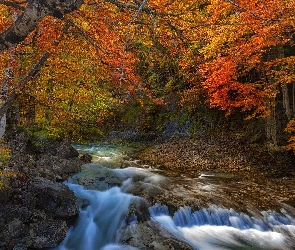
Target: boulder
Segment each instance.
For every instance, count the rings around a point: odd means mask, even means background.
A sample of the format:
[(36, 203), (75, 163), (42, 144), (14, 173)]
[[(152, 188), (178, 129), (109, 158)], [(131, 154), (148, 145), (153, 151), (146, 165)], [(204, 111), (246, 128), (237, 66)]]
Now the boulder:
[(57, 247), (65, 237), (68, 226), (65, 220), (57, 220), (52, 218), (44, 211), (33, 208), (28, 208), (23, 206), (7, 204), (0, 206), (0, 249), (20, 249), (24, 250), (28, 248), (31, 249), (40, 249), (52, 247)]
[(57, 247), (62, 241), (65, 238), (67, 229), (67, 225), (65, 221), (57, 220), (46, 220), (38, 223), (32, 224), (30, 226), (30, 230), (29, 232), (30, 236), (28, 240), (27, 241), (27, 245), (28, 245), (33, 248), (38, 249), (50, 248)]
[(72, 191), (65, 185), (61, 183), (55, 183), (47, 179), (43, 178), (35, 178), (30, 180), (28, 184), (28, 192), (25, 199), (27, 207), (32, 207), (46, 212), (51, 214), (53, 218), (62, 218), (66, 220), (71, 219), (78, 216), (78, 209), (77, 200)]
[(73, 148), (71, 142), (68, 138), (64, 138), (64, 139), (60, 141), (58, 140), (53, 140), (45, 138), (40, 137), (38, 138), (32, 138), (28, 139), (26, 148), (26, 152), (32, 154), (46, 154), (48, 153), (55, 156), (66, 159), (74, 158), (79, 156), (79, 154), (77, 150)]
[(81, 171), (81, 167), (83, 163), (83, 161), (82, 161), (78, 158), (67, 159), (56, 156), (49, 154), (42, 154), (39, 158), (36, 163), (39, 169), (39, 172), (44, 174), (45, 175), (47, 171), (49, 171), (53, 173), (55, 178), (54, 177), (55, 180), (57, 176), (61, 176), (63, 180), (67, 179), (69, 175), (77, 172)]
[(85, 164), (93, 162), (92, 161), (92, 156), (88, 154), (82, 154), (80, 157), (80, 160)]
[(51, 140), (46, 138), (40, 137), (32, 137), (24, 132), (14, 134), (10, 139), (9, 144), (13, 154), (18, 153), (23, 153), (21, 154), (27, 153), (33, 155), (49, 153), (50, 154), (61, 158), (68, 159), (78, 157), (79, 155), (78, 151), (73, 147), (69, 138), (65, 138), (61, 141), (55, 140)]
[(7, 248), (7, 244), (4, 242), (0, 241), (0, 250), (6, 250)]
[(62, 141), (53, 141), (42, 138), (31, 138), (25, 133), (14, 134), (10, 141), (12, 156), (5, 170), (5, 171), (17, 173), (4, 181), (5, 189), (0, 190), (0, 250), (12, 249), (16, 250), (35, 249), (53, 248), (58, 246), (64, 238), (69, 225), (74, 222), (78, 215), (78, 202), (72, 191), (64, 184), (56, 182), (66, 180), (69, 175), (80, 171), (82, 165), (86, 162), (92, 161), (90, 156), (85, 156), (78, 158), (79, 154), (72, 146), (70, 141), (66, 139)]
[(56, 154), (52, 154), (58, 156), (62, 158), (67, 159), (74, 158), (79, 156), (79, 154), (77, 150), (73, 148), (69, 139), (65, 138), (62, 142), (57, 145), (56, 150)]
[(121, 244), (128, 245), (135, 247), (139, 249), (162, 250), (191, 250), (195, 249), (183, 240), (185, 239), (179, 239), (166, 230), (162, 228), (159, 224), (154, 221), (149, 220), (144, 222), (136, 223), (127, 226), (122, 229), (120, 233), (120, 237), (119, 241)]
[(14, 219), (14, 220), (8, 223), (8, 231), (13, 238), (17, 238), (22, 237), (28, 235), (28, 229), (24, 223), (17, 218)]
[(123, 180), (119, 177), (121, 176), (111, 169), (106, 168), (98, 164), (97, 164), (91, 163), (93, 164), (87, 164), (83, 165), (83, 173), (79, 173), (74, 175), (72, 178), (73, 181), (79, 184), (84, 186), (87, 189), (93, 189), (101, 191), (105, 191), (111, 187), (117, 186), (121, 186)]

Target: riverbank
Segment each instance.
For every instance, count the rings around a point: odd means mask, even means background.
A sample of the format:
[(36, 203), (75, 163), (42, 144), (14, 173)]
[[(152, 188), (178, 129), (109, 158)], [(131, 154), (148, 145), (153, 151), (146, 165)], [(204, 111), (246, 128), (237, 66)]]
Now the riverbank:
[(75, 222), (79, 215), (77, 199), (74, 194), (66, 185), (60, 182), (65, 180), (72, 174), (80, 171), (83, 164), (92, 160), (84, 154), (83, 158), (71, 145), (70, 141), (66, 140), (58, 141), (49, 141), (43, 138), (31, 138), (25, 133), (20, 133), (11, 138), (9, 142), (9, 148), (11, 151), (11, 158), (6, 162), (2, 163), (1, 168), (0, 183), (2, 184), (0, 190), (0, 250), (17, 249), (40, 249), (56, 247), (65, 238), (67, 230), (71, 224)]
[[(231, 177), (227, 180), (240, 187), (230, 194), (231, 200), (222, 200), (221, 197), (219, 203), (236, 205), (236, 207), (254, 206), (263, 209), (271, 209), (275, 208), (280, 204), (295, 206), (295, 165), (294, 158), (286, 152), (274, 152), (259, 150), (231, 139), (225, 134), (220, 134), (216, 136), (201, 135), (197, 136), (184, 136), (172, 138), (159, 144), (152, 145), (139, 153), (138, 158), (146, 164), (152, 165), (164, 172), (166, 176), (196, 178), (202, 174), (207, 173), (223, 173)], [(218, 199), (218, 196), (211, 199)]]
[[(207, 208), (213, 205), (234, 209), (239, 212), (246, 210), (253, 211), (278, 210), (285, 207), (294, 214), (295, 201), (294, 162), (283, 153), (277, 154), (256, 149), (229, 138), (225, 135), (212, 136), (205, 135), (183, 136), (173, 137), (161, 142), (139, 143), (135, 149), (127, 152), (122, 161), (118, 163), (118, 168), (134, 167), (143, 168), (149, 168), (149, 172), (154, 172), (153, 178), (147, 178), (146, 173), (141, 176), (131, 176), (130, 181), (133, 185), (123, 190), (127, 193), (145, 198), (149, 201), (148, 206), (136, 209), (138, 215), (147, 214), (147, 207), (155, 204), (167, 205), (170, 212), (175, 212), (181, 207), (187, 206), (197, 210), (201, 207)], [(64, 238), (67, 228), (78, 215), (76, 199), (68, 188), (60, 183), (73, 173), (79, 172), (82, 164), (91, 160), (87, 155), (80, 157), (77, 151), (72, 148), (69, 141), (62, 141), (56, 144), (39, 141), (34, 143), (22, 134), (11, 146), (14, 153), (7, 168), (24, 174), (25, 178), (17, 177), (9, 179), (11, 190), (0, 197), (0, 249), (12, 249), (16, 247), (41, 248), (54, 247)], [(90, 184), (83, 186), (91, 188), (96, 183), (96, 187), (123, 186), (117, 178), (111, 178), (108, 171), (105, 176), (101, 174), (88, 180)], [(110, 164), (109, 158), (118, 154), (109, 152), (100, 158)], [(146, 230), (150, 230), (150, 226), (146, 226)]]

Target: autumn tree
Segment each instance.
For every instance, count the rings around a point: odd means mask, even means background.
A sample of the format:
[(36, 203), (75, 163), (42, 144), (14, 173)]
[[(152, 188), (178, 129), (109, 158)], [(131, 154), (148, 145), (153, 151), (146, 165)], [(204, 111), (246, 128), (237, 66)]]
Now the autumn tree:
[[(113, 97), (122, 97), (123, 92), (134, 94), (135, 89), (140, 89), (144, 92), (151, 93), (141, 79), (135, 70), (139, 60), (138, 54), (144, 52), (137, 47), (139, 39), (153, 41), (152, 46), (156, 46), (155, 57), (159, 59), (159, 64), (155, 64), (154, 69), (159, 65), (163, 65), (158, 71), (160, 79), (154, 82), (153, 91), (161, 92), (161, 87), (166, 89), (163, 93), (179, 88), (183, 81), (184, 74), (178, 74), (178, 61), (171, 63), (177, 49), (175, 46), (182, 38), (177, 37), (179, 29), (176, 25), (179, 17), (183, 18), (186, 9), (192, 3), (151, 1), (133, 2), (111, 1), (87, 1), (83, 3), (70, 1), (62, 2), (54, 1), (46, 3), (33, 2), (20, 4), (3, 2), (8, 11), (0, 38), (4, 41), (2, 50), (11, 48), (15, 57), (10, 64), (14, 71), (12, 86), (17, 86), (17, 80), (22, 78), (32, 65), (44, 52), (50, 54), (50, 58), (46, 63), (50, 63), (50, 69), (46, 66), (47, 71), (41, 70), (37, 79), (31, 82), (29, 87), (24, 90), (24, 94), (21, 99), (23, 111), (27, 113), (27, 117), (34, 115), (29, 112), (36, 109), (25, 110), (30, 101), (34, 107), (34, 102), (44, 105), (47, 109), (56, 108), (53, 102), (60, 102), (62, 94), (53, 93), (52, 89), (59, 89), (52, 87), (58, 81), (63, 86), (67, 86), (64, 90), (64, 98), (70, 103), (78, 103), (68, 100), (69, 96), (66, 89), (76, 89), (74, 82), (79, 82), (80, 86), (86, 86), (91, 82), (103, 82), (115, 86), (111, 92)], [(142, 27), (149, 29), (148, 35), (139, 35), (139, 31)], [(3, 65), (7, 65), (7, 57), (6, 54), (3, 58)], [(72, 80), (71, 75), (80, 76)], [(166, 60), (160, 57), (165, 54)], [(85, 59), (89, 53), (89, 60)], [(179, 25), (184, 25), (182, 20)], [(12, 36), (16, 39), (9, 40)], [(177, 73), (179, 78), (175, 80)], [(80, 62), (75, 58), (80, 58)]]
[(199, 9), (191, 22), (190, 29), (185, 30), (188, 51), (196, 57), (188, 56), (192, 59), (186, 63), (186, 68), (193, 64), (197, 65), (196, 70), (197, 74), (200, 78), (195, 80), (192, 88), (188, 90), (186, 98), (191, 99), (199, 94), (201, 89), (206, 91), (209, 107), (223, 109), (227, 115), (237, 112), (245, 112), (246, 118), (261, 117), (265, 119), (266, 125), (266, 132), (268, 139), (272, 144), (277, 145), (277, 128), (279, 119), (276, 112), (279, 93), (283, 96), (282, 99), (287, 121), (293, 116), (290, 94), (292, 90), (288, 84), (293, 82), (293, 76), (292, 65), (294, 60), (292, 52), (294, 27), (293, 19), (294, 1), (244, 1), (218, 0), (216, 1), (196, 1), (194, 9)]
[[(95, 96), (100, 96), (104, 100), (102, 106), (108, 106), (105, 101), (112, 103), (133, 99), (140, 104), (140, 92), (156, 103), (160, 103), (168, 92), (176, 92), (183, 96), (182, 103), (191, 107), (203, 102), (212, 108), (222, 109), (227, 115), (237, 112), (244, 113), (246, 118), (260, 117), (265, 119), (267, 138), (273, 145), (277, 145), (278, 115), (278, 102), (282, 104), (286, 122), (291, 121), (294, 116), (294, 63), (293, 42), (294, 24), (293, 19), (294, 1), (272, 0), (253, 1), (227, 0), (167, 1), (149, 0), (137, 1), (99, 0), (75, 1), (71, 0), (63, 1), (48, 0), (27, 2), (1, 1), (1, 28), (0, 32), (1, 70), (2, 83), (10, 82), (8, 96), (15, 90), (18, 94), (24, 86), (21, 102), (33, 101), (39, 111), (38, 115), (52, 124), (56, 124), (62, 120), (72, 120), (72, 124), (83, 121), (82, 117), (86, 117), (87, 105), (97, 105), (91, 117), (91, 124), (95, 123), (95, 113), (113, 113), (106, 109), (99, 110)], [(35, 65), (39, 75), (33, 81), (29, 81), (37, 72), (26, 78), (25, 77)], [(45, 54), (47, 61), (37, 61)], [(7, 75), (7, 69), (13, 69), (13, 74)], [(50, 114), (54, 109), (55, 118)], [(77, 117), (71, 115), (72, 110)], [(102, 121), (100, 116), (98, 124)]]
[[(10, 99), (22, 95), (19, 99), (22, 103), (23, 111), (29, 114), (28, 101), (36, 103), (45, 110), (55, 109), (55, 121), (67, 120), (72, 115), (64, 116), (67, 113), (75, 113), (80, 119), (82, 115), (77, 113), (74, 106), (80, 103), (84, 103), (84, 116), (89, 118), (90, 103), (87, 111), (86, 103), (92, 102), (104, 107), (102, 112), (96, 110), (96, 118), (105, 115), (106, 104), (97, 104), (99, 95), (102, 101), (111, 100), (111, 96), (106, 93), (106, 88), (111, 92), (109, 85), (113, 84), (118, 88), (124, 88), (137, 80), (132, 71), (132, 65), (135, 59), (128, 50), (130, 33), (132, 28), (130, 24), (133, 17), (139, 14), (145, 5), (121, 3), (117, 0), (110, 3), (103, 1), (91, 2), (73, 1), (25, 2), (21, 2), (0, 2), (3, 16), (1, 26), (2, 33), (0, 35), (1, 43), (0, 50), (4, 51), (1, 55), (1, 69), (9, 68), (13, 71), (13, 75), (7, 76), (2, 71), (2, 80), (3, 84), (9, 81)], [(38, 70), (24, 78), (36, 61)], [(45, 64), (44, 68), (40, 72), (41, 66)], [(39, 77), (33, 78), (37, 72)], [(66, 108), (62, 103), (67, 103)], [(7, 109), (2, 109), (4, 114)], [(44, 58), (48, 59), (46, 64)], [(21, 83), (22, 79), (27, 79)]]

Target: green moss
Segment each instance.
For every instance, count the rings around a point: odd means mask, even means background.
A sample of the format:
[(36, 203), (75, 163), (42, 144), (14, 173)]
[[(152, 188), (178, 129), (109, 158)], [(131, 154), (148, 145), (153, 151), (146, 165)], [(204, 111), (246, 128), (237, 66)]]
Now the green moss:
[(29, 168), (33, 167), (34, 164), (31, 162), (29, 162), (29, 164), (28, 162), (26, 166)]
[(0, 162), (5, 162), (10, 159), (10, 154), (9, 154), (5, 152), (0, 152)]
[(9, 148), (1, 146), (0, 147), (0, 162), (6, 162), (10, 159), (11, 155), (11, 153), (9, 149)]

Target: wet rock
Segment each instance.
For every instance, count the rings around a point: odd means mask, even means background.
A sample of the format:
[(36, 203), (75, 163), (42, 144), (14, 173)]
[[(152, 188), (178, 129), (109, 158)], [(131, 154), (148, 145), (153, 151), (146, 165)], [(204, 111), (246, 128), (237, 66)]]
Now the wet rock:
[(31, 154), (46, 154), (48, 153), (52, 155), (57, 156), (61, 158), (68, 159), (74, 158), (79, 156), (79, 154), (77, 150), (72, 147), (71, 142), (68, 138), (65, 138), (61, 141), (55, 140), (51, 140), (46, 138), (38, 137), (34, 137), (32, 138), (28, 138), (26, 143), (25, 152)]
[(33, 208), (29, 208), (19, 205), (5, 204), (0, 205), (0, 243), (1, 241), (0, 249), (23, 249), (32, 248), (37, 249), (49, 247), (56, 247), (62, 241), (65, 236), (68, 225), (65, 220), (57, 220), (52, 218), (49, 214), (44, 211)]
[(14, 237), (17, 238), (26, 235), (28, 232), (27, 228), (24, 223), (22, 223), (19, 219), (15, 219), (9, 223), (8, 226), (9, 233)]
[(13, 200), (8, 200), (6, 204), (0, 204), (0, 240), (1, 244), (0, 249), (24, 249), (31, 248), (38, 249), (58, 246), (65, 236), (68, 227), (67, 222), (78, 216), (78, 212), (76, 199), (71, 191), (63, 184), (54, 183), (43, 178), (38, 178), (30, 181), (26, 192), (22, 194), (22, 204), (12, 204)]
[[(150, 218), (150, 214), (148, 209), (150, 205), (145, 199), (140, 199), (140, 200), (130, 205), (129, 211), (127, 213), (125, 217), (125, 223), (128, 225), (132, 223), (134, 222), (132, 221), (144, 222), (149, 220)], [(136, 221), (135, 219), (136, 217)]]
[(7, 244), (5, 242), (1, 242), (0, 240), (0, 250), (6, 250), (7, 248)]
[(82, 185), (87, 189), (93, 189), (101, 191), (104, 191), (110, 188), (110, 187), (121, 186), (122, 182), (122, 180), (118, 174), (111, 169), (106, 168), (98, 164), (86, 164), (84, 165), (83, 166), (83, 173), (79, 173), (74, 176), (73, 177), (73, 181), (77, 182), (78, 184)]
[(140, 182), (133, 182), (133, 185), (131, 185), (127, 188), (123, 190), (134, 195), (143, 197), (148, 200), (152, 200), (154, 198), (152, 197), (157, 197), (163, 194), (164, 190), (159, 186), (153, 184), (147, 183), (143, 181), (138, 181)]
[(53, 218), (59, 218), (70, 219), (78, 216), (78, 209), (77, 202), (76, 198), (73, 193), (66, 185), (59, 183), (55, 183), (47, 179), (41, 178), (34, 178), (29, 183), (29, 193), (27, 194), (33, 197), (27, 200), (31, 201), (27, 206), (32, 206), (38, 209), (43, 210), (51, 214)]
[[(43, 174), (42, 178), (44, 176), (51, 180), (55, 180), (57, 176), (58, 176), (62, 177), (62, 181), (63, 180), (67, 179), (69, 175), (80, 171), (83, 163), (79, 158), (67, 159), (66, 159), (56, 156), (49, 154), (44, 154), (39, 157), (39, 158), (36, 163), (39, 169), (39, 171), (38, 172)], [(52, 176), (47, 175), (45, 174), (50, 172), (54, 175)]]
[(25, 133), (21, 133), (13, 136), (10, 142), (10, 146), (12, 151), (12, 156), (5, 170), (6, 171), (16, 173), (5, 180), (5, 189), (0, 190), (0, 250), (13, 249), (36, 249), (49, 248), (58, 246), (65, 236), (68, 226), (75, 221), (78, 216), (78, 207), (77, 200), (72, 191), (65, 185), (55, 180), (63, 181), (72, 173), (79, 172), (84, 161), (89, 161), (89, 157), (78, 158), (79, 154), (71, 145), (69, 140), (60, 141), (52, 141), (42, 138), (31, 138)]
[(32, 244), (30, 245), (34, 248), (40, 249), (45, 248), (50, 248), (57, 247), (62, 241), (65, 238), (67, 229), (67, 225), (65, 221), (61, 221), (59, 220), (55, 221), (51, 220), (52, 221), (43, 221), (39, 223), (33, 224), (31, 225), (30, 232), (30, 237), (32, 240)]
[[(51, 180), (55, 180), (57, 175), (50, 167), (48, 168), (44, 166), (36, 164), (36, 163), (35, 159), (34, 162), (29, 161), (27, 164), (23, 164), (24, 166), (21, 171), (25, 176), (28, 176), (32, 178), (35, 177), (40, 177), (45, 178)], [(13, 157), (15, 158), (11, 159), (12, 164), (15, 165), (18, 160), (17, 157)], [(23, 163), (19, 163), (21, 164), (16, 164), (19, 166)]]
[(92, 156), (88, 154), (84, 154), (80, 156), (80, 160), (85, 164), (87, 163), (91, 163), (92, 159)]
[(78, 157), (79, 155), (78, 151), (72, 147), (70, 140), (69, 141), (66, 137), (62, 142), (58, 144), (59, 145), (55, 148), (56, 150), (56, 154), (52, 154), (58, 156), (62, 158), (67, 159)]
[(27, 250), (27, 247), (23, 244), (18, 244), (12, 248), (14, 249), (12, 250)]
[(162, 228), (159, 224), (153, 221), (146, 221), (146, 222), (131, 224), (122, 229), (121, 234), (119, 241), (123, 244), (130, 245), (139, 249), (164, 250), (194, 250), (191, 246), (182, 239), (179, 239), (167, 231)]
[(28, 176), (35, 177), (42, 177), (54, 181), (56, 180), (58, 176), (61, 177), (61, 181), (68, 179), (69, 175), (80, 171), (82, 166), (86, 160), (89, 160), (89, 157), (81, 160), (77, 157), (73, 158), (63, 158), (59, 156), (48, 153), (40, 154), (36, 155), (32, 155), (28, 153), (22, 153), (18, 152), (13, 154), (9, 162), (9, 166), (14, 170), (19, 171)]
[(25, 153), (21, 153), (17, 152), (18, 153), (13, 154), (10, 159), (9, 162), (9, 167), (11, 167), (13, 169), (20, 171), (25, 171), (25, 172), (30, 168), (34, 168), (36, 165), (36, 160), (34, 156)]
[(27, 225), (31, 223), (35, 223), (39, 221), (46, 220), (48, 217), (46, 213), (44, 211), (19, 205), (18, 206), (14, 205), (15, 206), (11, 205), (7, 207), (6, 208), (6, 213), (5, 211), (7, 222), (12, 221), (16, 219)]

